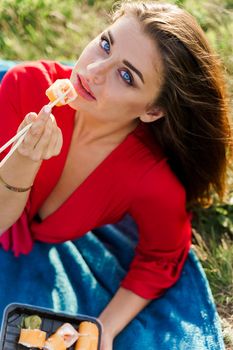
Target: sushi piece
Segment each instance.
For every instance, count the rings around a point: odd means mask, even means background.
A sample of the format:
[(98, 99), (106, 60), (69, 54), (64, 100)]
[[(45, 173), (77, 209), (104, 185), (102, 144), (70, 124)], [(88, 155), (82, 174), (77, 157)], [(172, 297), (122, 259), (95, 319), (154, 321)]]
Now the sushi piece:
[(66, 348), (67, 348), (64, 340), (62, 336), (56, 333), (55, 333), (49, 337), (46, 341), (43, 348), (45, 350), (66, 350)]
[(71, 346), (75, 343), (79, 336), (79, 334), (75, 329), (70, 323), (66, 323), (57, 329), (56, 334), (60, 335), (63, 339), (67, 348)]
[(47, 96), (52, 103), (58, 99), (60, 100), (56, 103), (56, 106), (62, 106), (71, 102), (78, 96), (74, 87), (69, 79), (57, 79), (45, 92)]
[(90, 336), (88, 335), (84, 335), (86, 336), (80, 336), (76, 344), (75, 345), (75, 350), (91, 350), (92, 340)]
[(46, 332), (42, 331), (39, 329), (41, 325), (42, 321), (40, 317), (36, 315), (33, 315), (26, 317), (22, 320), (19, 341), (18, 339), (18, 343), (30, 348), (33, 347), (42, 349), (45, 343), (46, 337)]
[(46, 350), (64, 350), (68, 348), (74, 344), (78, 338), (79, 334), (70, 323), (64, 323), (62, 326), (57, 329), (55, 333), (48, 338), (45, 343), (44, 348)]
[(20, 336), (18, 342), (20, 344), (30, 348), (33, 347), (41, 349), (44, 347), (46, 338), (46, 332), (42, 331), (39, 329), (28, 329), (22, 328), (20, 332)]
[(79, 337), (75, 345), (75, 350), (97, 350), (98, 346), (99, 332), (97, 325), (91, 322), (85, 321), (80, 323), (78, 331), (79, 333)]
[(34, 329), (40, 329), (41, 324), (42, 322), (41, 318), (37, 315), (33, 315), (25, 317), (24, 317), (22, 321), (21, 328)]

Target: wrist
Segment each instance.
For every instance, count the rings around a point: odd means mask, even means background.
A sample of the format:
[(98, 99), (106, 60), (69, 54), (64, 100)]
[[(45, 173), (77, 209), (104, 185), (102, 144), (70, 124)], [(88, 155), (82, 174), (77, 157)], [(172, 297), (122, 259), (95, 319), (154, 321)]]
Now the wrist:
[(6, 188), (11, 191), (20, 193), (29, 191), (30, 189), (31, 191), (32, 186), (33, 185), (31, 185), (27, 187), (19, 187), (13, 186), (4, 180), (1, 176), (0, 174), (0, 183)]
[(98, 319), (102, 325), (103, 334), (107, 334), (109, 336), (113, 339), (122, 331), (117, 329), (115, 324), (114, 323), (114, 319), (113, 321), (108, 319), (104, 314), (101, 314), (98, 318)]
[(41, 165), (42, 161), (36, 162), (26, 157), (21, 155), (16, 151), (7, 161), (0, 169), (0, 175), (4, 182), (14, 188), (21, 188), (25, 189), (31, 187), (34, 181), (36, 175)]
[(11, 157), (13, 160), (13, 157), (17, 158), (17, 161), (24, 163), (25, 163), (26, 166), (34, 167), (37, 168), (35, 167), (40, 167), (40, 166), (42, 162), (42, 160), (34, 160), (31, 158), (27, 156), (22, 154), (22, 152), (21, 154), (17, 148), (16, 150), (12, 156)]

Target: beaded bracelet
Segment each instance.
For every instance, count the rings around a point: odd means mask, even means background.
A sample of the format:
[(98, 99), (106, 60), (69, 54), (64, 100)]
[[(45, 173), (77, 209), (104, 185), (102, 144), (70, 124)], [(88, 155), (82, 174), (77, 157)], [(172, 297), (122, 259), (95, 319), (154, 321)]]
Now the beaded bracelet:
[(8, 189), (15, 192), (24, 192), (28, 191), (33, 187), (31, 186), (30, 186), (26, 188), (15, 187), (10, 185), (3, 180), (1, 176), (0, 177), (0, 182)]

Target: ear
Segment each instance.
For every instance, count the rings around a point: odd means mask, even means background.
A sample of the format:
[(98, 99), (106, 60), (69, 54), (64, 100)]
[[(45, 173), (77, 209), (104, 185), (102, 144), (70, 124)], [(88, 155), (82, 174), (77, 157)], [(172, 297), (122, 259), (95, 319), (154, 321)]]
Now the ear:
[(139, 119), (143, 122), (152, 122), (157, 120), (165, 116), (165, 110), (163, 108), (159, 107), (153, 107), (153, 108), (144, 113), (145, 114), (140, 115)]

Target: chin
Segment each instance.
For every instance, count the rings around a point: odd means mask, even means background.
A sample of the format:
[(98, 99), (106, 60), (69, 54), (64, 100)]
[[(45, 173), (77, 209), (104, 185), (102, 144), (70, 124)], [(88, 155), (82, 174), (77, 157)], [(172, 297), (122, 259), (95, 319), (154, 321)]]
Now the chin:
[(76, 110), (80, 110), (80, 107), (78, 101), (77, 103), (77, 99), (75, 99), (75, 100), (71, 102), (68, 104), (72, 109)]

